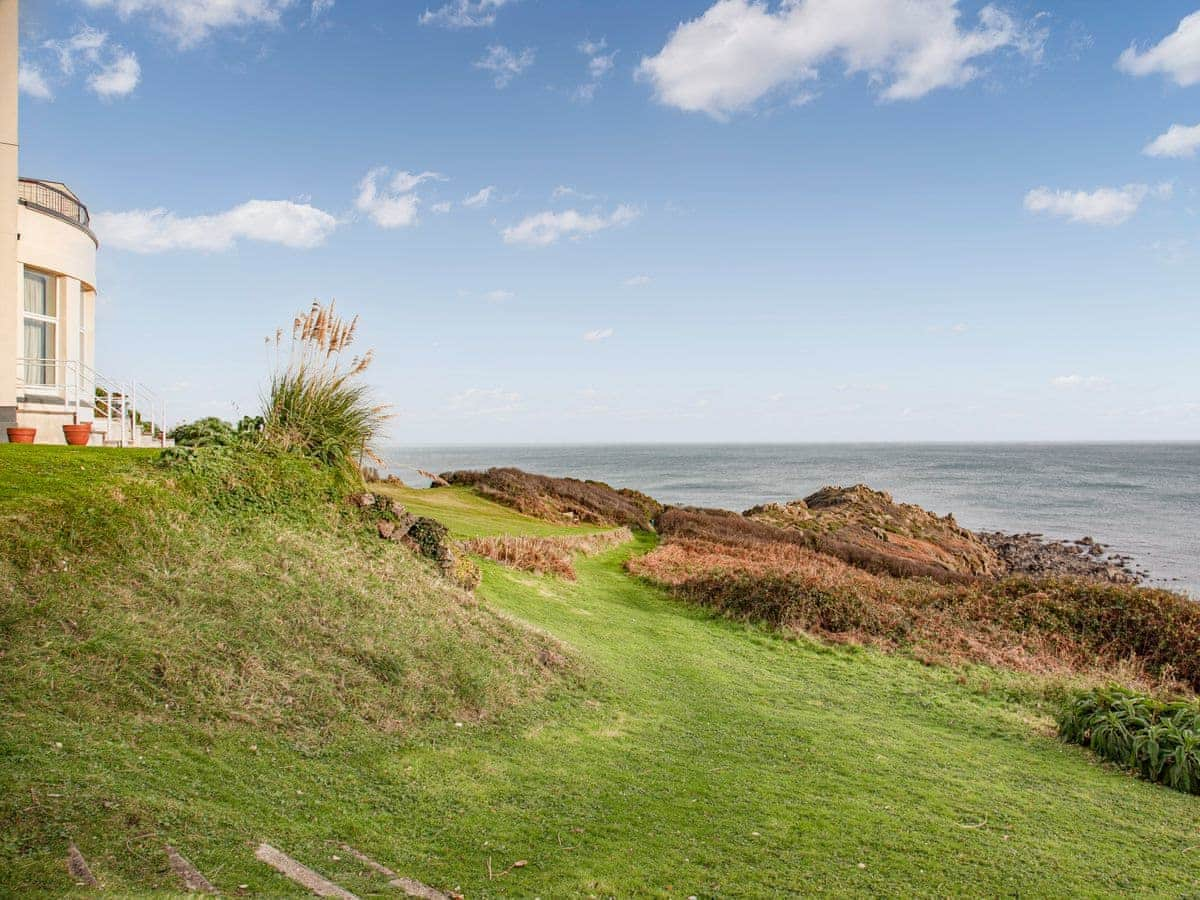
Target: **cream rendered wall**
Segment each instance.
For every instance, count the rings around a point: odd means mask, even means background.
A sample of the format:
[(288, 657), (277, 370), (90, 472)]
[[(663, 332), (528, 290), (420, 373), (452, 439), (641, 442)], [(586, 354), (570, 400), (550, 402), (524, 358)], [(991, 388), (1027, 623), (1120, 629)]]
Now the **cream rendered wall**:
[(17, 199), (18, 164), (18, 0), (0, 0), (0, 425), (13, 424), (16, 390), (16, 364), (20, 334), (21, 271), (17, 261), (18, 210)]
[(26, 266), (73, 278), (94, 290), (96, 282), (96, 265), (97, 247), (95, 241), (84, 231), (67, 221), (29, 207), (18, 206), (18, 217), (20, 237), (17, 252), (19, 261)]

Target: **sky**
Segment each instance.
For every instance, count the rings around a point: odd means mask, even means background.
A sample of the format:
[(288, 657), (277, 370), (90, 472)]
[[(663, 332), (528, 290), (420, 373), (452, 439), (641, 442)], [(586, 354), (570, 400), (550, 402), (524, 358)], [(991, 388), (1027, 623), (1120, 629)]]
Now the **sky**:
[(271, 362), (264, 340), (319, 298), (360, 317), (359, 348), (377, 352), (367, 379), (394, 414), (386, 440), (407, 444), (540, 442), (1154, 440), (1200, 438), (1200, 159), (1200, 0), (998, 0), (421, 0), (22, 0), (21, 174), (67, 182), (88, 205), (100, 240), (96, 369), (113, 378), (137, 378), (167, 399), (171, 419), (254, 414)]

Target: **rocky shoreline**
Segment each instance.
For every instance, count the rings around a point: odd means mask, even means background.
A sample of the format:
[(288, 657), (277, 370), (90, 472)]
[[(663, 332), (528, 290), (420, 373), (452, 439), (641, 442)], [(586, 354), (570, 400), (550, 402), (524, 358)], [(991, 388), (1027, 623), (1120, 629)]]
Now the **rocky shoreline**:
[(1088, 536), (1074, 541), (1048, 539), (1040, 533), (1009, 534), (1000, 532), (975, 532), (976, 536), (998, 556), (1012, 574), (1023, 574), (1039, 577), (1077, 577), (1110, 583), (1136, 585), (1146, 581), (1151, 573), (1137, 567), (1132, 558), (1115, 552)]

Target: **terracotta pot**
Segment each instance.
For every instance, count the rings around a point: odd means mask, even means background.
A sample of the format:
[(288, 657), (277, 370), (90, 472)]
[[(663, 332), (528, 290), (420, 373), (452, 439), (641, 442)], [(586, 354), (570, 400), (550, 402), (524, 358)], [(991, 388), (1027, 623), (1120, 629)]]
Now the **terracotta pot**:
[(36, 436), (36, 428), (10, 427), (6, 429), (9, 442), (16, 444), (33, 444)]
[(63, 431), (68, 445), (75, 446), (86, 446), (89, 441), (93, 423), (87, 422), (86, 423), (63, 425)]

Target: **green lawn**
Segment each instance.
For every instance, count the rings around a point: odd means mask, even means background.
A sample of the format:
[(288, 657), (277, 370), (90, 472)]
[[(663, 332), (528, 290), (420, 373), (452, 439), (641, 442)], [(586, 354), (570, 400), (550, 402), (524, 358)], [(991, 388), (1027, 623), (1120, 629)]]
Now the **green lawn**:
[[(389, 735), (365, 726), (338, 727), (327, 740), (300, 739), (261, 723), (90, 722), (85, 709), (64, 709), (34, 697), (24, 709), (1, 711), (0, 785), (11, 794), (4, 805), (38, 826), (0, 829), (0, 894), (63, 890), (57, 854), (68, 836), (90, 853), (117, 892), (171, 884), (156, 853), (165, 839), (177, 844), (227, 893), (285, 893), (288, 885), (252, 859), (252, 842), (268, 839), (362, 896), (387, 892), (331, 842), (346, 840), (400, 872), (468, 896), (766, 897), (793, 894), (925, 896), (1195, 895), (1200, 889), (1200, 800), (1128, 777), (1055, 740), (1037, 710), (980, 689), (987, 672), (967, 676), (881, 653), (793, 640), (690, 610), (624, 573), (623, 560), (654, 545), (642, 534), (632, 545), (577, 563), (578, 581), (572, 583), (485, 564), (479, 601), (561, 640), (578, 669), (541, 699), (516, 705), (499, 719), (480, 722), (435, 716), (423, 727)], [(441, 518), (461, 536), (548, 528), (460, 490), (402, 491), (411, 510)], [(30, 849), (31, 835), (48, 846)]]
[(468, 538), (501, 535), (549, 536), (593, 533), (609, 529), (603, 527), (586, 525), (574, 526), (559, 525), (525, 515), (504, 506), (481, 499), (468, 487), (455, 486), (430, 489), (373, 485), (371, 489), (395, 498), (405, 505), (412, 513), (436, 518), (448, 527), (457, 537)]

